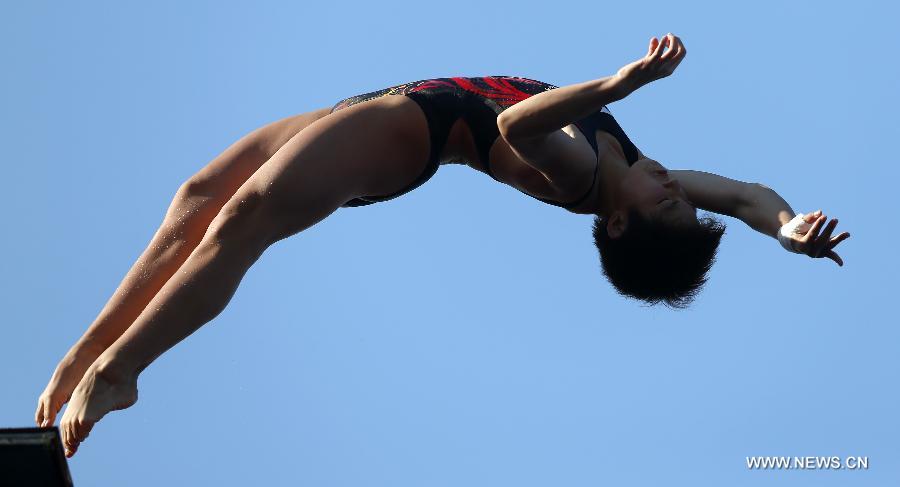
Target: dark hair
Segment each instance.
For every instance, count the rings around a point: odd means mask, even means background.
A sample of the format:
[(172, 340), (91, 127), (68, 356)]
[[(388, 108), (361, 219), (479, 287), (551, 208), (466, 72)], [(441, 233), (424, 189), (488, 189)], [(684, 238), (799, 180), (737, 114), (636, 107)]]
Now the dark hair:
[(611, 238), (607, 232), (606, 223), (599, 215), (595, 217), (593, 225), (593, 238), (599, 251), (602, 270), (604, 274), (620, 295), (642, 300), (652, 305), (662, 302), (671, 308), (686, 308), (694, 299), (708, 279), (707, 274), (714, 263), (719, 243), (725, 231), (725, 224), (710, 216), (699, 217), (697, 225), (676, 226), (660, 220), (648, 220), (633, 209), (629, 209), (627, 227), (618, 239)]

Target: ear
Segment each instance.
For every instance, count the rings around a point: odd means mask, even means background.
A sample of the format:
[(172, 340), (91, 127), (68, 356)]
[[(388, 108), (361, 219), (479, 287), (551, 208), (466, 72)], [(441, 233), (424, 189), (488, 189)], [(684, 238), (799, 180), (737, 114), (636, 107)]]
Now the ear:
[(607, 232), (611, 239), (618, 239), (624, 232), (627, 225), (627, 217), (625, 213), (619, 210), (614, 210), (607, 220)]

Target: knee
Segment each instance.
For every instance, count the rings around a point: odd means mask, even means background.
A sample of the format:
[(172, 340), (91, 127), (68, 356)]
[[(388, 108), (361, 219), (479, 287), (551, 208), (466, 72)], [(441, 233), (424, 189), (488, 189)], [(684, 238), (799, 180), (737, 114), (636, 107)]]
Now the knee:
[(196, 205), (197, 202), (208, 201), (221, 200), (228, 197), (228, 190), (224, 186), (221, 178), (217, 178), (205, 177), (195, 174), (183, 182), (178, 188), (173, 198), (173, 207)]
[(180, 238), (188, 239), (201, 238), (210, 222), (222, 208), (222, 198), (211, 193), (208, 186), (199, 181), (189, 180), (181, 185), (176, 192), (166, 213), (162, 226), (178, 234)]
[(243, 246), (251, 241), (266, 242), (272, 232), (274, 225), (270, 203), (262, 193), (255, 191), (247, 191), (233, 197), (225, 204), (211, 222), (203, 239), (218, 243), (240, 241)]

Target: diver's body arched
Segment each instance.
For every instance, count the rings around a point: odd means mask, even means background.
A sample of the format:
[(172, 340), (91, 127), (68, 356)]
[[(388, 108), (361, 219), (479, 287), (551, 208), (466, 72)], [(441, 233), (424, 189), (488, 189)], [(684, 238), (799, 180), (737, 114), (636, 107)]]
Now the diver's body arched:
[[(137, 377), (153, 360), (221, 312), (249, 268), (273, 243), (305, 230), (343, 207), (368, 205), (400, 196), (426, 182), (443, 160), (463, 161), (538, 200), (578, 213), (607, 208), (605, 238), (615, 241), (628, 225), (625, 216), (644, 211), (666, 224), (650, 229), (667, 238), (664, 230), (691, 209), (684, 205), (688, 190), (712, 199), (713, 205), (723, 197), (707, 190), (696, 174), (684, 173), (685, 187), (657, 162), (642, 156), (604, 107), (644, 83), (669, 74), (684, 55), (680, 47), (662, 55), (662, 44), (653, 39), (646, 57), (621, 69), (616, 76), (563, 88), (519, 77), (447, 78), (420, 81), (398, 87), (342, 100), (326, 113), (317, 110), (304, 127), (290, 136), (264, 161), (245, 159), (239, 172), (247, 178), (229, 178), (225, 185), (215, 183), (216, 170), (206, 171), (209, 178), (190, 185), (196, 195), (228, 195), (203, 232), (193, 231), (199, 240), (193, 248), (184, 247), (185, 259), (153, 296), (128, 328), (101, 352), (80, 379), (60, 424), (68, 456), (72, 455), (97, 421), (110, 411), (128, 407), (137, 400)], [(829, 239), (834, 221), (818, 241), (819, 218), (806, 236), (795, 239), (815, 257), (837, 257), (830, 249), (849, 234)], [(765, 202), (754, 205), (755, 218), (769, 220), (759, 228), (765, 228), (791, 208), (774, 193), (754, 193)], [(711, 238), (695, 233), (689, 221), (671, 235), (702, 242), (713, 253), (721, 232)], [(58, 409), (41, 397), (35, 421), (52, 420)], [(496, 115), (512, 102), (523, 102), (500, 125)], [(647, 299), (670, 298), (668, 289), (650, 289)], [(481, 83), (498, 90), (480, 98), (458, 92), (487, 93)], [(658, 286), (652, 265), (648, 287)], [(657, 257), (656, 252), (637, 253), (638, 259)], [(653, 243), (664, 250), (669, 241), (657, 239)], [(671, 33), (665, 43), (681, 46)], [(65, 388), (56, 388), (56, 394), (65, 397)], [(701, 255), (697, 270), (705, 272)]]

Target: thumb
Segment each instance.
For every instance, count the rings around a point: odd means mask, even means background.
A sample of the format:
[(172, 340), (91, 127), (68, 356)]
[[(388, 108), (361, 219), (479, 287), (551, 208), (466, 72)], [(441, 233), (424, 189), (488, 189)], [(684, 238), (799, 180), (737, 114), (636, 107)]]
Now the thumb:
[(654, 51), (658, 43), (658, 41), (656, 37), (652, 37), (650, 41), (647, 56), (651, 55)]
[(817, 210), (817, 211), (809, 213), (804, 216), (804, 220), (808, 223), (812, 223), (820, 216), (821, 216), (822, 211), (821, 210)]

